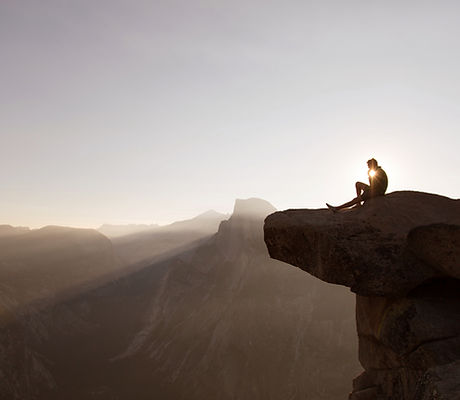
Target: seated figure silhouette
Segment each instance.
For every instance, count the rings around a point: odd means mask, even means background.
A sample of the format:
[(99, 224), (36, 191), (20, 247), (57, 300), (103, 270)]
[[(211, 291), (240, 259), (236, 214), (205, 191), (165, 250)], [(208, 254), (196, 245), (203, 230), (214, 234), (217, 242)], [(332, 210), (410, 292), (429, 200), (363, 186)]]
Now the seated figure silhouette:
[(339, 206), (334, 207), (327, 203), (328, 208), (335, 212), (345, 208), (348, 208), (354, 206), (360, 206), (361, 202), (365, 202), (371, 198), (384, 195), (388, 185), (388, 179), (385, 172), (378, 164), (377, 160), (373, 158), (367, 161), (368, 169), (369, 185), (361, 182), (355, 182), (357, 197), (350, 201)]

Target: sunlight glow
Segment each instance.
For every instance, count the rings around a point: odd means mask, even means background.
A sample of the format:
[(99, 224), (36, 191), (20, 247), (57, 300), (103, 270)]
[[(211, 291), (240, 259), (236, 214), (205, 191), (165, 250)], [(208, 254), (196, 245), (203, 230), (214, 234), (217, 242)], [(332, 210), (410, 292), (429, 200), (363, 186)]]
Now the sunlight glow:
[(375, 175), (376, 171), (374, 170), (370, 170), (369, 172), (369, 176), (372, 177)]

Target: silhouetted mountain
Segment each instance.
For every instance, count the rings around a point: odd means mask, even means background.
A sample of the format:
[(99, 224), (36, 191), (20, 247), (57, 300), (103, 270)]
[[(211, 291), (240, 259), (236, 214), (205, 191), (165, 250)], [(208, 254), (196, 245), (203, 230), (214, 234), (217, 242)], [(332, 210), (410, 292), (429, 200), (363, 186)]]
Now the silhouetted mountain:
[(121, 264), (116, 260), (110, 240), (93, 229), (81, 229), (53, 226), (48, 226), (40, 229), (32, 230), (25, 228), (0, 228), (0, 277), (1, 287), (0, 298), (13, 304), (22, 305), (33, 301), (53, 298), (54, 296), (65, 293), (87, 283), (92, 283), (107, 274), (115, 271)]
[(263, 217), (275, 209), (262, 199), (237, 200), (232, 218), (220, 223), (218, 232), (193, 248), (132, 272), (122, 277), (41, 310), (25, 310), (23, 314), (3, 319), (0, 331), (0, 372), (4, 378), (0, 382), (1, 399), (153, 399), (252, 399), (342, 399), (350, 389), (350, 379), (358, 371), (352, 295), (343, 288), (330, 286), (296, 269), (288, 268), (282, 263), (269, 258), (263, 240)]
[[(63, 323), (69, 318), (73, 318), (74, 314), (65, 314), (53, 311), (56, 305), (75, 294), (96, 286), (109, 274), (113, 273), (121, 265), (116, 260), (110, 240), (95, 230), (50, 226), (35, 230), (21, 228), (1, 227), (0, 245), (0, 399), (34, 399), (42, 396), (41, 391), (45, 388), (53, 387), (55, 380), (47, 368), (49, 361), (40, 354), (44, 347), (54, 345), (47, 334), (49, 328)], [(65, 332), (56, 333), (56, 341), (62, 340), (60, 336), (65, 336)], [(71, 352), (67, 351), (66, 356), (72, 358)]]
[[(153, 393), (164, 399), (304, 399), (342, 399), (351, 388), (345, 377), (351, 377), (359, 368), (352, 351), (357, 347), (354, 335), (353, 299), (348, 291), (329, 287), (316, 279), (307, 277), (299, 270), (291, 270), (281, 263), (269, 259), (263, 239), (263, 217), (275, 210), (268, 202), (256, 199), (237, 200), (232, 218), (222, 222), (216, 235), (200, 247), (171, 261), (148, 311), (147, 321), (127, 347), (115, 360), (118, 364), (129, 363), (132, 369), (125, 377), (127, 383), (136, 381), (140, 390), (135, 397), (147, 397), (147, 393)], [(325, 345), (320, 352), (316, 341)], [(121, 394), (129, 395), (120, 388)]]

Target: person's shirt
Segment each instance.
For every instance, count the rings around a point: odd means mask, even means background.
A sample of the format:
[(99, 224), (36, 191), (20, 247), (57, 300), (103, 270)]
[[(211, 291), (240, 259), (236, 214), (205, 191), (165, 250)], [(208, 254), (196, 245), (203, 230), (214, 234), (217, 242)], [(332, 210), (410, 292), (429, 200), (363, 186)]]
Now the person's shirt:
[(388, 180), (387, 176), (385, 172), (380, 166), (375, 169), (375, 173), (373, 177), (369, 176), (370, 186), (371, 193), (375, 196), (384, 195), (388, 185)]

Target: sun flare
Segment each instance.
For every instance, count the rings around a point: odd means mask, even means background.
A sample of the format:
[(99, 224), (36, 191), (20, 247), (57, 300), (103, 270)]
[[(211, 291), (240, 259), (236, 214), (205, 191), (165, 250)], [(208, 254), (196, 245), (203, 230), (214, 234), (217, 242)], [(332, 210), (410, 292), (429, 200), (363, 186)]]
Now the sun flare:
[(376, 171), (374, 170), (370, 170), (369, 172), (369, 176), (372, 177), (375, 175)]

